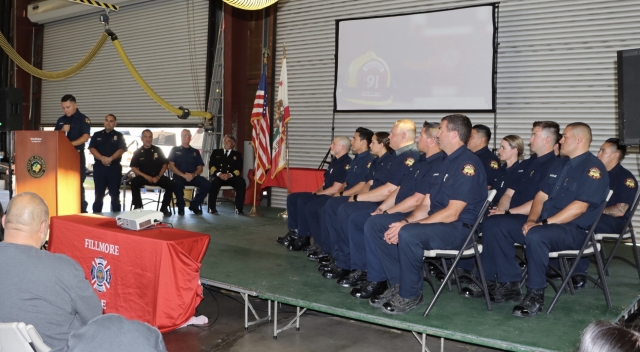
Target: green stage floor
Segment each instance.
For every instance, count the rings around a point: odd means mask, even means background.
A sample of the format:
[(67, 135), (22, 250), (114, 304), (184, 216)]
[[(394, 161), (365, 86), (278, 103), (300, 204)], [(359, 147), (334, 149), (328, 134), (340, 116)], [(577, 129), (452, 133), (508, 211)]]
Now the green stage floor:
[[(617, 261), (612, 264), (607, 282), (610, 288), (613, 308), (607, 309), (602, 291), (590, 288), (577, 292), (575, 296), (567, 294), (562, 295), (551, 315), (545, 313), (528, 319), (511, 316), (512, 303), (493, 305), (493, 311), (487, 311), (484, 301), (466, 299), (458, 295), (456, 289), (452, 293), (445, 290), (428, 317), (421, 316), (434, 294), (425, 283), (425, 305), (403, 316), (390, 316), (371, 306), (364, 300), (357, 300), (348, 295), (349, 289), (336, 285), (334, 280), (324, 279), (316, 270), (317, 264), (306, 259), (301, 252), (291, 252), (275, 242), (276, 237), (286, 234), (286, 221), (276, 216), (284, 210), (276, 208), (260, 208), (263, 217), (236, 216), (231, 207), (218, 206), (221, 215), (205, 214), (201, 217), (188, 214), (184, 217), (172, 216), (174, 227), (211, 234), (211, 241), (201, 267), (201, 278), (239, 287), (256, 293), (261, 298), (362, 321), (500, 349), (518, 351), (577, 351), (581, 332), (590, 322), (600, 319), (617, 321), (630, 309), (634, 307), (639, 297), (640, 280), (632, 267)], [(550, 287), (546, 293), (545, 305), (550, 305), (554, 292)], [(628, 255), (630, 250), (629, 246), (622, 246), (618, 253)], [(304, 315), (300, 323), (304, 327)]]

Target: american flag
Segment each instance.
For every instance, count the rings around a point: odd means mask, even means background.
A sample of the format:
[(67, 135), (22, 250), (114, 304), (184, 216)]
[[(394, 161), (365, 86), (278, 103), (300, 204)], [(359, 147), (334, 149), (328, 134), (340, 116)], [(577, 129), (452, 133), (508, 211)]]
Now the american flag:
[(267, 171), (271, 166), (271, 157), (269, 136), (270, 130), (269, 126), (268, 105), (266, 79), (266, 64), (264, 64), (261, 78), (254, 102), (251, 118), (252, 127), (252, 143), (256, 156), (255, 181), (261, 184), (265, 181)]

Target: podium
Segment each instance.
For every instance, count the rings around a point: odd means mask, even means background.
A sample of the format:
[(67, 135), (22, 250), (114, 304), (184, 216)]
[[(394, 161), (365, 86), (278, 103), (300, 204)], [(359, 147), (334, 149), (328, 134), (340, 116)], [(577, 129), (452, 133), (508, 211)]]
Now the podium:
[(32, 192), (37, 194), (44, 199), (49, 209), (49, 216), (76, 214), (80, 213), (80, 157), (77, 149), (73, 147), (71, 143), (62, 131), (15, 131), (15, 165), (16, 193)]

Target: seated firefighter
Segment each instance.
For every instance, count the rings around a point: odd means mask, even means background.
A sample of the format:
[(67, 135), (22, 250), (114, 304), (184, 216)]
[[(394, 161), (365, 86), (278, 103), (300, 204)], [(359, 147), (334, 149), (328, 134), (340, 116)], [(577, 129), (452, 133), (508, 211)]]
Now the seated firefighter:
[(225, 135), (223, 142), (223, 148), (214, 150), (211, 155), (209, 162), (211, 185), (208, 201), (210, 213), (217, 214), (218, 212), (216, 208), (217, 196), (222, 186), (231, 186), (235, 191), (235, 210), (236, 214), (244, 214), (243, 209), (246, 187), (246, 183), (242, 175), (243, 160), (240, 152), (233, 150), (236, 144), (236, 138), (230, 135)]
[(194, 186), (198, 188), (194, 198), (191, 199), (189, 208), (194, 214), (199, 215), (203, 214), (200, 207), (209, 191), (210, 185), (206, 179), (200, 175), (203, 171), (204, 164), (200, 152), (190, 145), (191, 139), (191, 133), (188, 129), (184, 129), (181, 133), (181, 146), (173, 147), (168, 158), (170, 170), (174, 173), (173, 177), (174, 191), (176, 199), (176, 204), (178, 208), (178, 215), (184, 215), (184, 208), (185, 204), (184, 193), (185, 186)]

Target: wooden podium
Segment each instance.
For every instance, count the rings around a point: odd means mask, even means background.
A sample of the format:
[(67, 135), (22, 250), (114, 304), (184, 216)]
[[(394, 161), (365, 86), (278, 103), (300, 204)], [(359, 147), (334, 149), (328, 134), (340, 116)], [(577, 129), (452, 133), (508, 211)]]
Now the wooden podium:
[(33, 192), (42, 197), (48, 206), (50, 216), (80, 214), (80, 157), (77, 151), (62, 131), (15, 131), (15, 164), (16, 190), (17, 194), (24, 192)]

